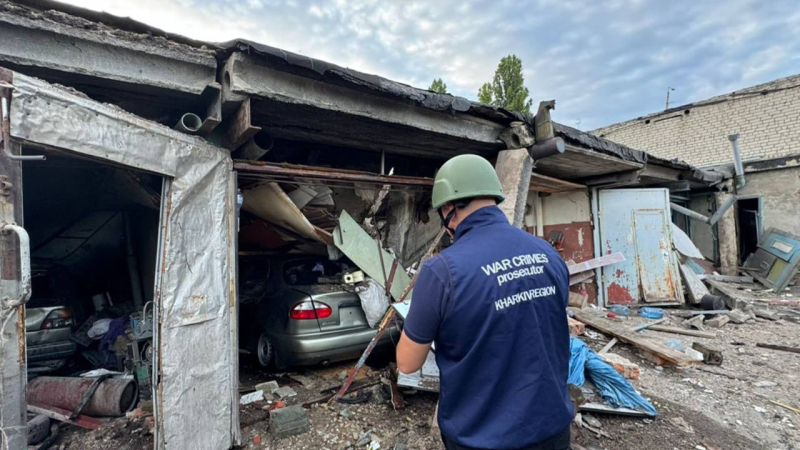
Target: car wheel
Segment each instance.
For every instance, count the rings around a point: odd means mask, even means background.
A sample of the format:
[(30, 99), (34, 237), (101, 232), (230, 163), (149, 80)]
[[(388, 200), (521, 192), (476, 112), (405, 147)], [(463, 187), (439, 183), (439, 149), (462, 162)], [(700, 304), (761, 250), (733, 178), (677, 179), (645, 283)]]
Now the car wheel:
[(257, 345), (256, 353), (259, 364), (264, 367), (269, 367), (273, 363), (274, 359), (274, 346), (271, 340), (266, 333), (262, 333), (259, 337)]

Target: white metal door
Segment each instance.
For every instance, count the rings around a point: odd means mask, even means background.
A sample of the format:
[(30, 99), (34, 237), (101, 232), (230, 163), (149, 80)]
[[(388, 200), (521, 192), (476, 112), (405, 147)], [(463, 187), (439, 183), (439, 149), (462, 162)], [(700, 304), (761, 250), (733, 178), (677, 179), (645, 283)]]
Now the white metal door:
[(683, 299), (678, 270), (678, 264), (672, 244), (672, 232), (670, 223), (669, 194), (668, 189), (615, 189), (599, 191), (599, 214), (601, 250), (604, 255), (622, 251), (627, 261), (602, 268), (603, 288), (608, 304), (655, 303), (682, 303)]

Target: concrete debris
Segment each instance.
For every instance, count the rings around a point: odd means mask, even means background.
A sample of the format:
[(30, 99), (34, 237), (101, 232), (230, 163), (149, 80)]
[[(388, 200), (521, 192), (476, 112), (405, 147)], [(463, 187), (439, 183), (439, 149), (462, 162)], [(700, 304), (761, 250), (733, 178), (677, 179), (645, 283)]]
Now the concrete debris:
[(270, 412), (270, 429), (273, 435), (277, 439), (281, 439), (296, 435), (302, 434), (308, 432), (310, 428), (310, 424), (309, 419), (304, 409), (300, 405), (295, 405), (284, 408), (275, 410)]
[(754, 410), (759, 413), (766, 413), (766, 409), (762, 407), (756, 406), (754, 406)]
[(736, 324), (743, 324), (747, 322), (747, 320), (751, 319), (751, 316), (742, 311), (743, 310), (735, 309), (728, 314), (730, 321)]
[(776, 312), (767, 309), (759, 308), (753, 308), (753, 311), (756, 317), (757, 317), (774, 321), (780, 319), (780, 314)]
[(705, 325), (714, 328), (721, 328), (730, 321), (729, 315), (721, 315), (705, 321)]
[(670, 423), (681, 430), (689, 434), (694, 434), (694, 430), (692, 426), (687, 423), (682, 417), (673, 417), (669, 419)]
[(766, 387), (773, 387), (778, 385), (778, 383), (771, 381), (758, 381), (753, 383), (755, 385), (754, 386), (763, 388)]
[(262, 391), (268, 394), (272, 394), (279, 389), (279, 384), (275, 380), (271, 381), (260, 383), (255, 386), (256, 391)]
[(640, 375), (640, 367), (636, 364), (619, 355), (610, 353), (604, 353), (599, 355), (602, 359), (616, 369), (624, 378), (631, 380), (638, 380)]
[(700, 331), (704, 331), (706, 329), (704, 325), (704, 315), (698, 315), (693, 317), (682, 322), (681, 324), (684, 328), (691, 329), (696, 329)]
[(264, 401), (264, 391), (260, 390), (256, 390), (258, 391), (241, 396), (240, 401), (240, 405), (248, 405), (256, 402), (257, 401)]
[(582, 415), (582, 420), (586, 423), (587, 423), (591, 426), (597, 428), (601, 428), (602, 426), (601, 422), (599, 420), (592, 416), (587, 414)]
[(274, 391), (273, 394), (277, 395), (280, 399), (285, 399), (296, 396), (298, 394), (295, 390), (288, 386), (283, 386)]

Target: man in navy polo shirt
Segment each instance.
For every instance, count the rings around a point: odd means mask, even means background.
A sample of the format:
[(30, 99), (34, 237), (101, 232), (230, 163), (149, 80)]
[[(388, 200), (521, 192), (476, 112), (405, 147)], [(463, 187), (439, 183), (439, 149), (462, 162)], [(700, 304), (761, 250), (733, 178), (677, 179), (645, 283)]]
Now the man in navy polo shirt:
[(413, 292), (413, 299), (397, 351), (398, 369), (405, 374), (420, 370), (433, 341), (441, 378), (438, 420), (446, 449), (568, 449), (570, 445), (570, 424), (574, 416), (567, 385), (570, 352), (567, 315), (569, 275), (565, 263), (548, 243), (511, 225), (497, 206), (504, 198), (495, 170), (487, 160), (474, 155), (460, 155), (446, 162), (436, 175), (432, 203), (454, 240), (454, 244), (424, 264)]

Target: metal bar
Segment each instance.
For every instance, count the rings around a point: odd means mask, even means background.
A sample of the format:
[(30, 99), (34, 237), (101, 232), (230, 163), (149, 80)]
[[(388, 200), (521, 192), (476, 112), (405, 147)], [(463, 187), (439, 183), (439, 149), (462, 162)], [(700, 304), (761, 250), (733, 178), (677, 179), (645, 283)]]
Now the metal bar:
[(69, 418), (70, 421), (74, 421), (80, 414), (88, 402), (95, 393), (99, 385), (108, 378), (111, 376), (107, 374), (96, 377), (84, 395), (80, 402), (75, 408), (70, 415)]
[[(383, 275), (384, 285), (388, 294), (389, 291), (387, 284), (388, 286), (388, 279), (386, 271), (381, 242), (380, 243), (380, 239), (376, 238), (375, 240), (377, 245), (379, 258), (380, 258), (380, 263)], [(396, 262), (396, 258), (394, 261)]]
[(639, 325), (635, 327), (631, 328), (631, 331), (636, 332), (640, 331), (658, 324), (662, 323), (670, 319), (666, 316), (665, 318), (659, 319), (652, 322), (647, 323)]
[[(389, 308), (382, 319), (377, 333), (370, 342), (360, 358), (350, 372), (342, 387), (334, 398), (339, 399), (343, 397), (354, 380), (356, 375), (361, 368), (365, 364), (366, 360), (387, 329), (389, 324), (396, 314), (395, 308)], [(401, 295), (397, 302), (403, 302), (412, 289), (417, 280), (423, 264), (433, 252), (443, 236), (446, 229), (443, 227), (437, 235), (426, 253), (421, 257), (419, 268)]]
[(47, 407), (43, 407), (29, 404), (26, 409), (31, 413), (44, 415), (52, 419), (71, 424), (90, 430), (95, 430), (101, 427), (103, 423), (101, 420), (94, 418), (81, 415), (75, 420), (70, 420), (68, 414), (70, 412), (63, 409), (49, 406)]
[(11, 308), (21, 306), (25, 304), (30, 299), (32, 291), (31, 284), (30, 253), (30, 239), (25, 229), (20, 226), (13, 224), (3, 224), (0, 229), (5, 232), (13, 232), (17, 234), (20, 246), (20, 288), (20, 295), (18, 300), (9, 300), (6, 306)]
[(679, 213), (687, 216), (693, 219), (700, 221), (704, 223), (710, 223), (710, 219), (709, 217), (679, 205), (673, 202), (670, 202), (670, 206), (672, 210)]
[(399, 262), (395, 259), (392, 264), (390, 271), (388, 280), (386, 282), (385, 288), (387, 297), (389, 297), (391, 291), (390, 291)]

